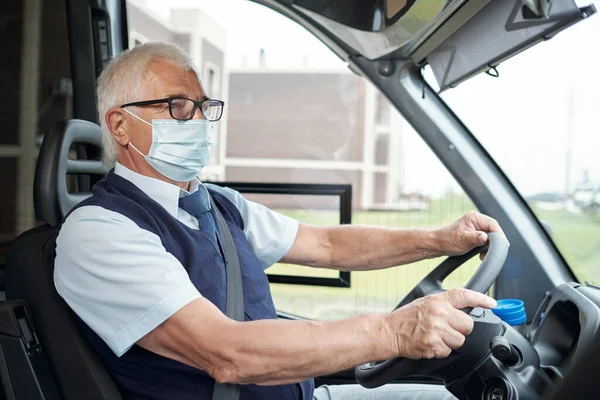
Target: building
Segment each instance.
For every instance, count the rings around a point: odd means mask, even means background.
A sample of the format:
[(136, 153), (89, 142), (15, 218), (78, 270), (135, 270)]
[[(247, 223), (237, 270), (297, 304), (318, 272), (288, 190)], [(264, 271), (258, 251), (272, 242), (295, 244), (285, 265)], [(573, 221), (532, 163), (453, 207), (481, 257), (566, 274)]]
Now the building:
[[(367, 209), (393, 203), (399, 198), (402, 188), (399, 163), (401, 122), (388, 103), (366, 80), (347, 70), (331, 71), (299, 69), (295, 70), (275, 70), (260, 67), (229, 71), (230, 82), (227, 148), (225, 162), (227, 180), (272, 182), (353, 184), (353, 203), (355, 208)], [(263, 202), (277, 207), (281, 204), (270, 204), (266, 196)], [(312, 205), (317, 205), (317, 199), (312, 199)]]

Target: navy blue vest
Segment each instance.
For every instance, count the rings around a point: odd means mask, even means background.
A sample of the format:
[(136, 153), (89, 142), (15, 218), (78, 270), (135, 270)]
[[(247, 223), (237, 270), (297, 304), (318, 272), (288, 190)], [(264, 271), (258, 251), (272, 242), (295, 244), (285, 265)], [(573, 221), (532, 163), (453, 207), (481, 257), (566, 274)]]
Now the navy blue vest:
[[(226, 299), (226, 270), (220, 251), (202, 232), (188, 227), (169, 214), (165, 209), (130, 182), (111, 171), (104, 180), (97, 183), (93, 189), (93, 196), (78, 204), (75, 208), (94, 205), (119, 213), (134, 221), (138, 226), (159, 236), (166, 250), (177, 258), (186, 269), (193, 283), (202, 295), (224, 312)], [(156, 354), (136, 345), (119, 358), (110, 349), (86, 324), (80, 321), (86, 337), (101, 357), (125, 399), (178, 400), (210, 400), (215, 382), (206, 372)], [(243, 220), (237, 208), (223, 196), (216, 192), (210, 191), (216, 205), (223, 215), (230, 229), (239, 257), (242, 273), (245, 320), (273, 319), (277, 318), (267, 278), (243, 233)], [(313, 379), (296, 384), (272, 386), (243, 385), (239, 400), (278, 399), (313, 399), (314, 384)]]

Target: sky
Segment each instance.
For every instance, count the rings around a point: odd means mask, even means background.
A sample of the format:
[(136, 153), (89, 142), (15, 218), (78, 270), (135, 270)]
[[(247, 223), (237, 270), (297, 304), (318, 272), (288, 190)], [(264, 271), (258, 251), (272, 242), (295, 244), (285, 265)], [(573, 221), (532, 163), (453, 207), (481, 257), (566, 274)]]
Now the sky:
[(501, 77), (495, 78), (482, 74), (441, 95), (484, 145), (521, 191), (529, 194), (565, 189), (565, 176), (568, 149), (571, 149), (571, 187), (583, 178), (586, 170), (591, 179), (600, 185), (600, 43), (600, 13), (569, 28), (550, 40), (533, 47), (500, 65), (498, 69)]
[[(494, 78), (482, 74), (442, 94), (443, 98), (482, 143), (521, 192), (526, 195), (548, 192), (572, 191), (577, 183), (582, 180), (586, 171), (590, 179), (600, 184), (600, 43), (600, 13), (499, 65), (500, 78)], [(271, 68), (296, 68), (303, 66), (324, 69), (345, 69), (346, 65), (312, 35), (288, 19), (260, 5), (243, 0), (174, 0), (168, 1), (146, 0), (147, 7), (157, 14), (167, 18), (170, 8), (200, 8), (227, 30), (226, 64), (231, 68), (256, 65), (260, 48), (265, 50), (267, 66)], [(417, 135), (410, 131), (405, 134), (403, 155), (407, 190), (428, 193), (444, 191), (453, 186), (453, 181)], [(600, 9), (600, 1), (576, 2), (580, 5), (593, 3)], [(567, 163), (569, 148), (571, 152), (571, 162)], [(570, 169), (570, 179), (566, 180), (566, 172)]]
[(247, 0), (171, 0), (167, 2), (160, 0), (146, 0), (147, 7), (167, 20), (171, 8), (198, 8), (227, 30), (227, 44), (226, 61), (228, 66), (232, 68), (239, 67), (245, 56), (249, 65), (257, 63), (259, 50), (264, 49), (266, 53), (267, 66), (271, 68), (285, 68), (296, 67), (303, 64), (306, 55), (308, 56), (310, 64), (316, 67), (332, 69), (345, 69), (346, 65), (324, 45), (316, 38), (302, 27), (285, 17), (263, 6)]

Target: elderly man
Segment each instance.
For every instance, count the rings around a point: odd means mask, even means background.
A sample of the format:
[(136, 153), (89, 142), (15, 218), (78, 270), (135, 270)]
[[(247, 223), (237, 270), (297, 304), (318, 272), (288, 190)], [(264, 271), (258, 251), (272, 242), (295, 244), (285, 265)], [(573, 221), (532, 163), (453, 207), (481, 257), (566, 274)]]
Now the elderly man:
[[(99, 115), (104, 136), (104, 160), (113, 169), (94, 188), (93, 196), (80, 204), (66, 218), (57, 240), (54, 280), (57, 290), (81, 320), (82, 330), (104, 362), (126, 399), (210, 399), (216, 382), (241, 385), (240, 399), (290, 399), (367, 398), (371, 395), (416, 399), (415, 389), (426, 398), (453, 398), (443, 387), (406, 387), (368, 391), (357, 386), (314, 388), (312, 376), (325, 375), (371, 361), (397, 357), (420, 358), (444, 358), (461, 345), (473, 327), (473, 320), (459, 309), (466, 307), (494, 307), (494, 300), (482, 294), (460, 289), (426, 297), (390, 313), (363, 315), (339, 321), (278, 321), (264, 270), (276, 261), (349, 271), (382, 269), (436, 256), (461, 254), (488, 241), (486, 232), (501, 231), (494, 219), (471, 212), (449, 226), (435, 231), (390, 229), (364, 226), (319, 227), (302, 224), (245, 199), (235, 191), (199, 182), (196, 177), (211, 157), (211, 123), (220, 119), (224, 103), (209, 98), (189, 57), (174, 46), (154, 43), (141, 45), (115, 58), (103, 71), (98, 84)], [(232, 236), (241, 265), (245, 322), (236, 322), (225, 315), (226, 284), (222, 237), (215, 225), (213, 205), (223, 214)]]

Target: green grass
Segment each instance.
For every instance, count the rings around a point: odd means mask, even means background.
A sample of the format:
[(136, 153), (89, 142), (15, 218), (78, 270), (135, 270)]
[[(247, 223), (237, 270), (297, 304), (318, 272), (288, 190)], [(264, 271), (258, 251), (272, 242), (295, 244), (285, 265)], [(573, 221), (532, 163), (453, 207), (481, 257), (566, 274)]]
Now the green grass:
[(572, 213), (565, 210), (543, 210), (538, 208), (533, 210), (539, 218), (549, 223), (553, 233), (553, 240), (570, 266), (580, 282), (593, 282), (596, 284), (600, 284), (600, 214), (593, 215)]
[[(352, 272), (351, 281), (351, 288), (330, 288), (290, 285), (272, 284), (272, 291), (278, 309), (309, 318), (322, 319), (341, 318), (366, 312), (389, 311), (430, 271), (443, 259), (424, 261), (379, 271), (361, 272)], [(562, 210), (552, 211), (536, 209), (536, 214), (542, 219), (548, 222), (553, 229), (555, 241), (580, 281), (593, 281), (600, 282), (600, 217), (581, 214), (575, 214)], [(423, 211), (389, 211), (354, 212), (352, 216), (354, 224), (363, 224), (401, 228), (438, 228), (450, 223), (469, 210), (474, 209), (473, 204), (464, 196), (453, 195), (431, 202), (429, 210)], [(319, 225), (339, 224), (337, 211), (287, 210), (279, 210), (283, 213), (304, 222)], [(315, 269), (297, 266), (279, 264), (269, 269), (269, 273), (330, 277), (337, 276), (337, 271)], [(446, 279), (443, 285), (447, 288), (464, 286), (479, 264), (479, 259), (473, 259)]]

